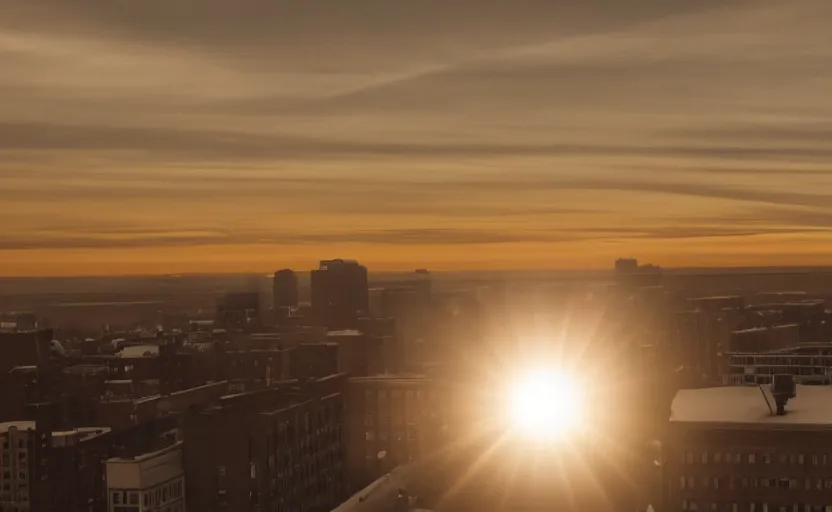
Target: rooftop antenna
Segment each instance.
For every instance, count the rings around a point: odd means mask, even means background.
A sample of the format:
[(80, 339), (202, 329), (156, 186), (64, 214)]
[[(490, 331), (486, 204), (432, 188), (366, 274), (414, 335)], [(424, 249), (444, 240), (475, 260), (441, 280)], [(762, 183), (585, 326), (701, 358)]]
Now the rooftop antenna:
[(771, 415), (774, 415), (775, 413), (770, 403), (763, 387), (761, 383), (759, 386), (758, 386), (764, 399), (769, 410)]

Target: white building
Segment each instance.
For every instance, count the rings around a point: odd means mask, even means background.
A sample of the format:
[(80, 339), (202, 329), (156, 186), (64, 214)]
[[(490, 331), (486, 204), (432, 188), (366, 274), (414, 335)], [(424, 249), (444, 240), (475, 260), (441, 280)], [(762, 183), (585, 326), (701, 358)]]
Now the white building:
[(165, 449), (132, 458), (115, 458), (107, 460), (108, 511), (113, 512), (185, 512), (185, 489), (182, 459), (182, 443), (180, 442)]

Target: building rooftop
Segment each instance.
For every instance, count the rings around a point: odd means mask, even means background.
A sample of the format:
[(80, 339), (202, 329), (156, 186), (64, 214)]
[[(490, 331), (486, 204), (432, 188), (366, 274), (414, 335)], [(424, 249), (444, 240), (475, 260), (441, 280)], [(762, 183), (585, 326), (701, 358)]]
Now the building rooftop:
[(763, 393), (774, 409), (774, 401), (768, 388), (737, 386), (684, 390), (678, 391), (672, 403), (670, 421), (674, 423), (694, 423), (717, 424), (752, 425), (769, 428), (807, 426), (832, 428), (832, 408), (828, 407), (832, 399), (832, 386), (805, 386), (797, 385), (796, 397), (789, 400), (786, 408), (787, 414), (783, 416), (772, 415)]
[(15, 428), (19, 430), (34, 430), (37, 424), (33, 421), (15, 421), (11, 422), (0, 423), (0, 434), (4, 434), (8, 432), (11, 428)]
[(137, 358), (158, 356), (160, 349), (158, 345), (137, 345), (135, 346), (129, 346), (125, 347), (117, 354), (123, 358)]
[(107, 460), (107, 464), (131, 464), (146, 461), (165, 454), (169, 452), (182, 448), (182, 442), (180, 441), (159, 450), (143, 454), (133, 457), (128, 457), (124, 458), (120, 457), (115, 457)]
[(326, 336), (361, 336), (362, 332), (358, 330), (352, 329), (346, 329), (348, 330), (329, 331)]

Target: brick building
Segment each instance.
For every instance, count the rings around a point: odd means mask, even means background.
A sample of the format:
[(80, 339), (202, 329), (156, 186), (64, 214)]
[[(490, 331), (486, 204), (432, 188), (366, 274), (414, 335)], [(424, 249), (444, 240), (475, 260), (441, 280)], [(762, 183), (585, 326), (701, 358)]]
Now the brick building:
[(333, 377), (310, 383), (302, 388), (296, 383), (280, 383), (278, 388), (225, 396), (208, 407), (190, 412), (184, 420), (185, 457), (189, 502), (189, 508), (203, 512), (224, 510), (237, 512), (266, 510), (287, 511), (329, 511), (344, 498), (344, 479), (342, 461), (342, 433), (343, 395), (340, 391), (344, 377)]
[(112, 451), (112, 440), (108, 428), (82, 428), (65, 431), (52, 431), (38, 427), (38, 423), (34, 421), (0, 423), (0, 510), (12, 512), (50, 512), (56, 510), (65, 510), (98, 512), (104, 510), (103, 467), (101, 463)]
[(349, 378), (347, 397), (347, 436), (346, 441), (347, 471), (351, 490), (357, 490), (398, 466), (418, 459), (425, 453), (437, 448), (441, 442), (444, 423), (441, 404), (442, 398), (437, 391), (433, 380), (420, 376), (387, 376)]
[(832, 388), (815, 386), (797, 386), (796, 396), (787, 403), (785, 415), (773, 415), (774, 401), (768, 390), (754, 387), (726, 387), (679, 391), (674, 399), (665, 447), (664, 484), (667, 511), (730, 512), (828, 512), (832, 506), (832, 447), (829, 442), (832, 437)]

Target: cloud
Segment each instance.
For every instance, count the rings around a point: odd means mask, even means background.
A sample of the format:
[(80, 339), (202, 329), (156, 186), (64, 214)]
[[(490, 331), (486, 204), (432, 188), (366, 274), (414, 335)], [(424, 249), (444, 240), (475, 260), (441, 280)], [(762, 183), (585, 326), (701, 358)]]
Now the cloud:
[[(576, 240), (662, 240), (787, 234), (825, 229), (830, 198), (832, 51), (827, 43), (832, 4), (823, 0), (786, 2), (618, 0), (493, 2), (473, 1), (198, 0), (125, 2), (102, 0), (0, 0), (0, 96), (0, 186), (5, 194), (0, 219), (9, 231), (0, 249), (159, 246), (182, 247), (197, 244), (337, 244), (468, 245), (533, 241), (553, 246)], [(310, 231), (305, 235), (286, 231), (286, 224)]]

